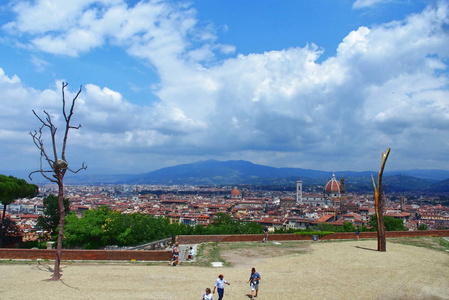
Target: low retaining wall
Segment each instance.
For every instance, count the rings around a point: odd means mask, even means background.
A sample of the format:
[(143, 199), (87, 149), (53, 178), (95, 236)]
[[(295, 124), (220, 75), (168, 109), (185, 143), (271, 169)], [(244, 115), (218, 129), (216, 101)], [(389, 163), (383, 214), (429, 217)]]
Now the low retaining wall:
[[(263, 237), (263, 234), (253, 234), (251, 235), (187, 235), (178, 237), (178, 242), (181, 244), (197, 244), (205, 242), (245, 242), (262, 241)], [(431, 230), (427, 231), (386, 231), (386, 238), (395, 237), (421, 237), (426, 236), (449, 237), (449, 230)], [(269, 234), (269, 240), (272, 241), (306, 240), (313, 240), (312, 235), (286, 234)], [(320, 237), (321, 240), (342, 239), (355, 239), (356, 237), (355, 233), (349, 232), (343, 232), (341, 233), (334, 233)], [(359, 238), (377, 238), (377, 232), (360, 232)]]
[[(105, 260), (129, 261), (133, 260), (142, 261), (169, 261), (171, 258), (171, 251), (131, 251), (133, 250), (125, 251), (103, 250), (62, 250), (61, 260), (96, 260), (100, 261)], [(0, 249), (0, 259), (23, 259), (28, 260), (45, 259), (54, 260), (56, 256), (56, 250), (38, 249)]]
[[(124, 261), (129, 261), (133, 260), (142, 261), (169, 261), (171, 258), (171, 251), (122, 250), (62, 250), (61, 260), (92, 260), (105, 261), (109, 260)], [(202, 235), (178, 236), (178, 242), (181, 244), (199, 244), (205, 242), (245, 242), (262, 241), (263, 234), (255, 234), (251, 235)], [(56, 250), (38, 249), (0, 249), (0, 259), (22, 259), (27, 260), (46, 259), (53, 260), (56, 256)], [(422, 237), (426, 236), (449, 237), (449, 230), (436, 230), (432, 231), (386, 231), (387, 238), (396, 237)], [(297, 234), (269, 234), (269, 241), (307, 240), (313, 240), (313, 236), (304, 236)], [(355, 233), (347, 232), (326, 235), (320, 238), (321, 240), (342, 239), (356, 239)], [(360, 238), (377, 238), (377, 232), (360, 232)]]

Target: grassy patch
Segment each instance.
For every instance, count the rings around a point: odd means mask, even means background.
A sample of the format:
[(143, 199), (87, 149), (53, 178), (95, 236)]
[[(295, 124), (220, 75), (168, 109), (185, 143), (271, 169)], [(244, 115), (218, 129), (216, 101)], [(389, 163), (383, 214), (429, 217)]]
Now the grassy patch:
[(196, 262), (191, 265), (206, 267), (212, 267), (211, 262), (222, 262), (226, 268), (233, 265), (221, 256), (221, 251), (231, 251), (242, 250), (241, 254), (243, 255), (247, 252), (257, 252), (258, 257), (272, 256), (275, 252), (277, 256), (285, 254), (300, 253), (304, 253), (304, 248), (309, 246), (311, 242), (303, 241), (285, 241), (275, 245), (273, 242), (264, 243), (258, 242), (244, 242), (222, 243), (207, 243), (201, 244), (198, 248), (198, 253), (196, 257)]
[(257, 248), (259, 250), (265, 248), (274, 248), (272, 247), (281, 248), (295, 248), (302, 245), (307, 246), (305, 245), (310, 245), (311, 241), (283, 241), (276, 244), (272, 242), (265, 243), (257, 242), (241, 242), (227, 243), (223, 244), (223, 249), (229, 250), (242, 249), (249, 248), (253, 249)]
[(446, 249), (447, 250), (449, 250), (449, 241), (445, 240), (447, 239), (442, 238), (438, 238), (440, 245)]
[(310, 232), (304, 231), (306, 232), (301, 231), (303, 232), (296, 232), (293, 234), (297, 234), (303, 236), (308, 236), (319, 235), (317, 236), (322, 237), (326, 235), (332, 234), (335, 232), (329, 231), (318, 231)]
[(212, 243), (207, 243), (201, 244), (198, 248), (198, 252), (196, 258), (196, 262), (192, 264), (196, 266), (206, 267), (210, 267), (212, 266), (211, 262), (222, 262), (224, 267), (225, 266), (230, 266), (230, 263), (226, 262), (220, 255), (221, 246), (222, 244), (216, 242)]
[(399, 244), (416, 246), (418, 247), (422, 247), (439, 251), (444, 251), (449, 250), (449, 242), (444, 239), (445, 238), (437, 237), (403, 237), (401, 238), (389, 238), (388, 237), (387, 242), (399, 243)]

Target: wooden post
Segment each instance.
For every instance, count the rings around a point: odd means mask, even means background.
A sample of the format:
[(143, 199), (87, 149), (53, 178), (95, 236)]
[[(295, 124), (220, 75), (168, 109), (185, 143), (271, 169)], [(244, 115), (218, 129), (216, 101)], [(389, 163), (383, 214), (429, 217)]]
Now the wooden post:
[(385, 227), (383, 215), (384, 204), (384, 200), (382, 196), (382, 178), (385, 165), (390, 152), (390, 148), (388, 148), (386, 152), (382, 154), (382, 161), (380, 170), (378, 176), (378, 181), (377, 188), (375, 183), (374, 178), (372, 178), (374, 187), (375, 195), (375, 206), (377, 221), (377, 225), (378, 246), (377, 250), (382, 252), (386, 252), (386, 240)]

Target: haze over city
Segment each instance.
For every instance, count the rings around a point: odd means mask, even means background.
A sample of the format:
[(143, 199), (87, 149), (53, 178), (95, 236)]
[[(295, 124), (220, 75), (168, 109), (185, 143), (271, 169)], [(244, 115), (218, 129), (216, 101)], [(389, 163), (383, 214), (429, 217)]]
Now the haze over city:
[(71, 100), (81, 85), (83, 90), (76, 104), (73, 125), (81, 124), (82, 128), (70, 132), (67, 156), (70, 165), (75, 169), (86, 161), (89, 173), (142, 173), (169, 166), (209, 159), (224, 160), (245, 160), (269, 166), (305, 168), (330, 171), (345, 170), (378, 170), (382, 152), (391, 147), (387, 170), (426, 169), (449, 169), (449, 91), (447, 66), (449, 61), (449, 1), (357, 0), (271, 1), (267, 0), (233, 1), (198, 0), (186, 1), (125, 1), (121, 0), (33, 1), (4, 1), (0, 7), (0, 141), (0, 174), (12, 170), (31, 171), (39, 169), (39, 153), (28, 132), (39, 129), (40, 124), (32, 112), (48, 111), (61, 127), (61, 82), (68, 82), (67, 99)]

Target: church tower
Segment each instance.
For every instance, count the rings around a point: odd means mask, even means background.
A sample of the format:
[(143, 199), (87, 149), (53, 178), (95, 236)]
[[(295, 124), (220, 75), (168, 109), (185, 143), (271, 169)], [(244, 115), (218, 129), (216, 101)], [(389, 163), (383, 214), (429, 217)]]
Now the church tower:
[(302, 181), (300, 180), (298, 180), (296, 186), (296, 204), (301, 204), (303, 203), (302, 186)]
[(346, 203), (347, 198), (346, 195), (345, 179), (342, 177), (340, 180), (341, 185), (340, 186), (340, 207), (343, 207)]
[(400, 199), (400, 208), (402, 212), (405, 212), (406, 210), (406, 198), (402, 196)]

